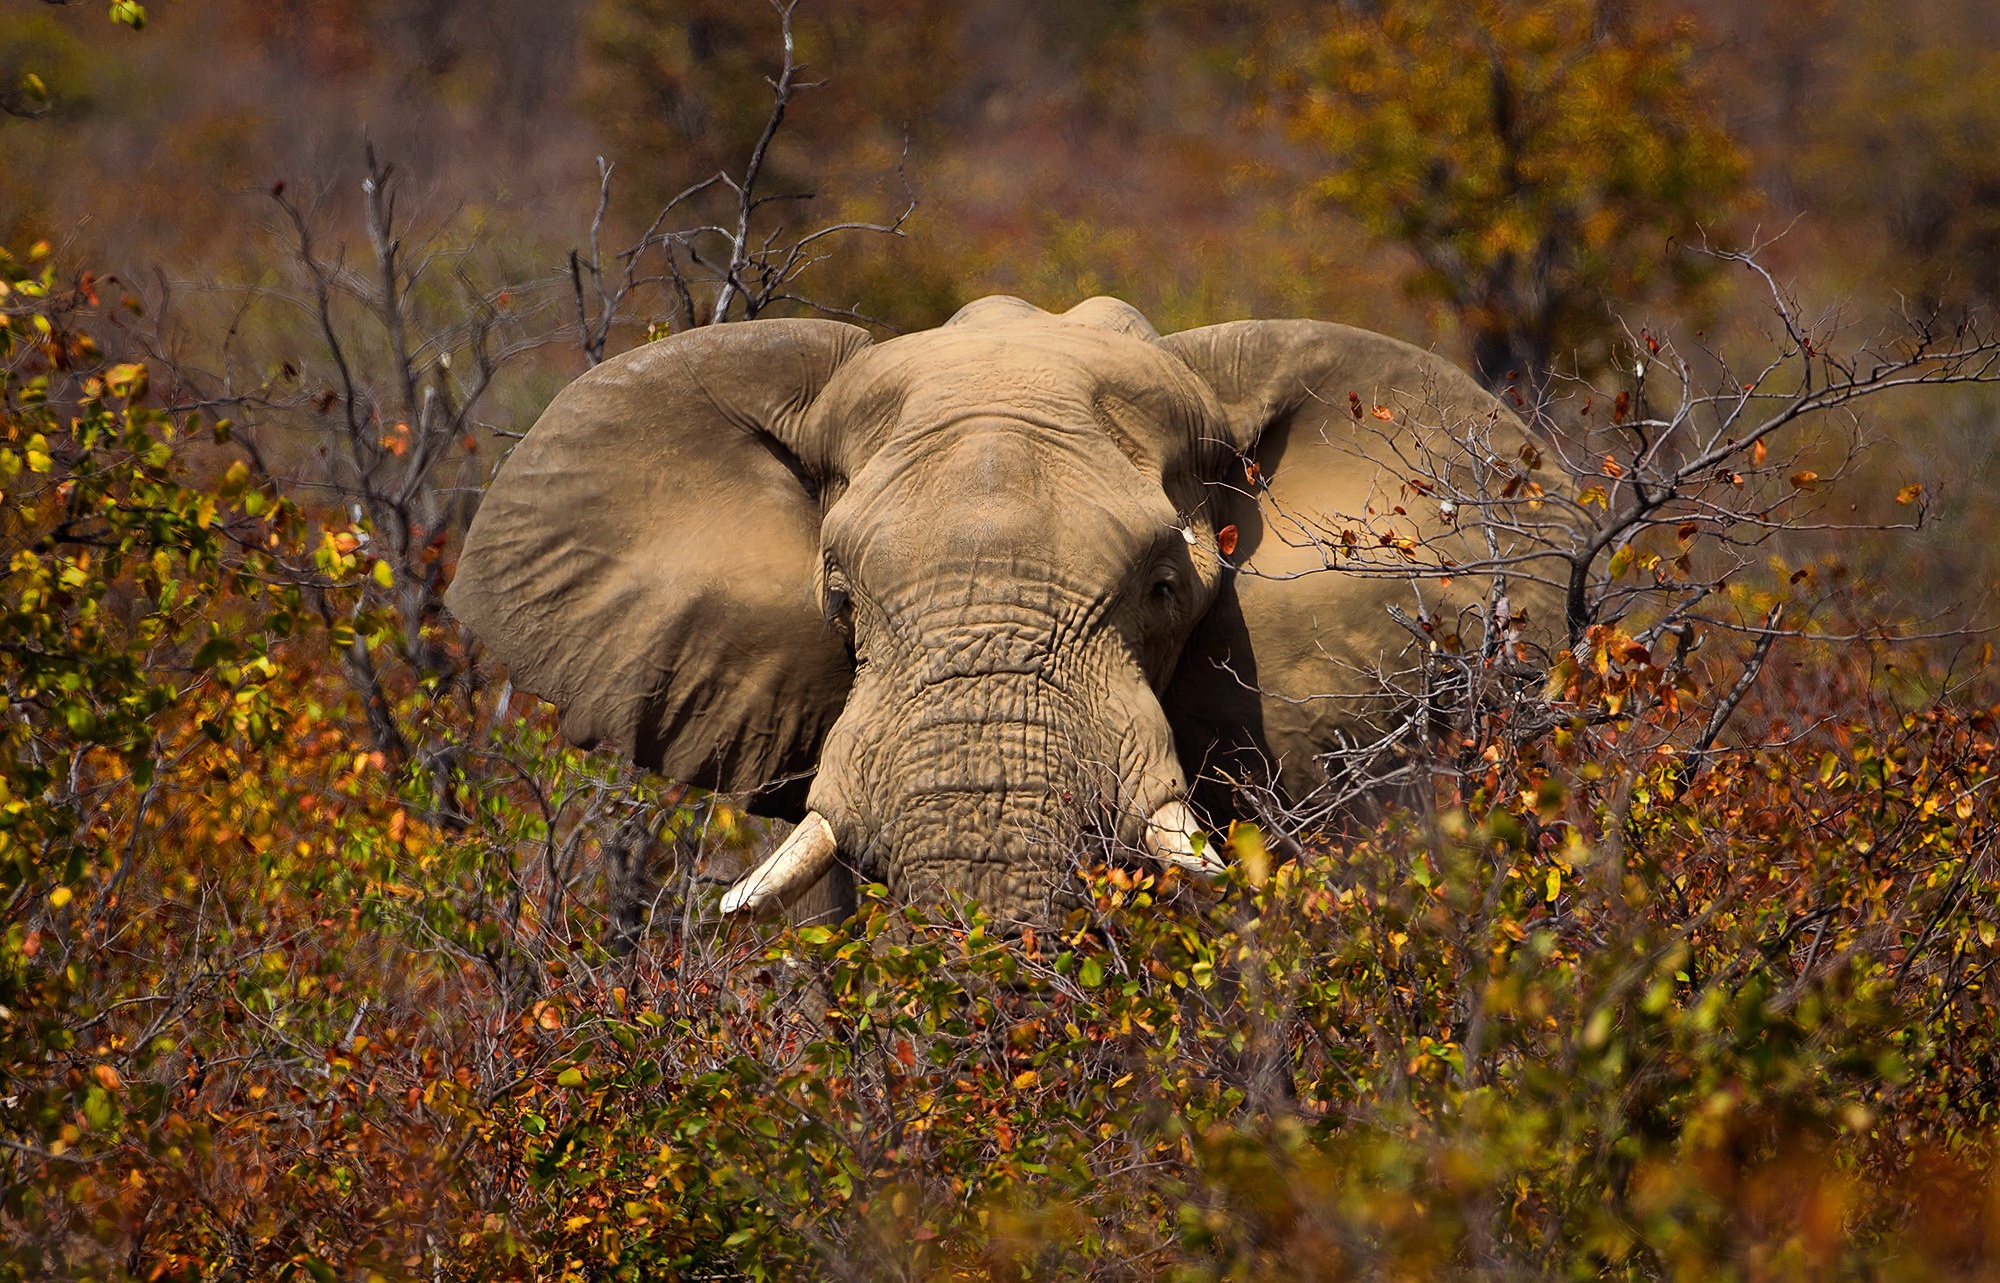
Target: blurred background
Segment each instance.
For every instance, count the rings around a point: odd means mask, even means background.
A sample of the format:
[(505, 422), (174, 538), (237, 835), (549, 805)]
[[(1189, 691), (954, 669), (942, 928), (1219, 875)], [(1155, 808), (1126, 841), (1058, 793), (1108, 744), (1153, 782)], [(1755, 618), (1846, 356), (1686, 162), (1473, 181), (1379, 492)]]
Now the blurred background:
[[(1987, 306), (2000, 291), (2000, 11), (1978, 0), (1564, 0), (1538, 5), (1195, 0), (806, 0), (794, 21), (803, 81), (772, 147), (762, 192), (815, 194), (762, 212), (795, 232), (845, 219), (890, 220), (915, 197), (902, 235), (831, 238), (796, 292), (900, 330), (937, 324), (968, 299), (1004, 291), (1056, 309), (1098, 292), (1127, 298), (1165, 330), (1248, 316), (1318, 316), (1382, 329), (1472, 362), (1498, 387), (1509, 370), (1597, 375), (1640, 330), (1722, 347), (1753, 344), (1774, 323), (1765, 284), (1696, 252), (1749, 246), (1805, 309), (1860, 341), (1897, 315)], [(145, 31), (109, 22), (101, 3), (16, 5), (0, 23), (0, 80), (12, 118), (0, 118), (0, 228), (10, 246), (48, 240), (61, 258), (117, 278), (134, 328), (186, 366), (237, 381), (304, 364), (297, 313), (269, 306), (298, 249), (273, 187), (309, 213), (324, 251), (360, 246), (364, 140), (396, 170), (405, 236), (449, 249), (457, 271), (514, 287), (509, 304), (546, 341), (512, 364), (481, 412), (515, 426), (582, 367), (566, 255), (586, 242), (599, 194), (599, 157), (612, 166), (604, 252), (633, 243), (673, 194), (723, 168), (738, 171), (767, 120), (782, 54), (776, 10), (738, 0), (180, 0), (151, 6)], [(1866, 428), (1881, 486), (1928, 485), (1931, 529), (1896, 546), (1896, 580), (1919, 615), (1974, 608), (1992, 575), (1992, 397), (1970, 393), (1874, 404)], [(612, 328), (611, 351), (675, 321), (665, 292), (632, 297)], [(718, 216), (714, 188), (669, 215), (669, 229)]]

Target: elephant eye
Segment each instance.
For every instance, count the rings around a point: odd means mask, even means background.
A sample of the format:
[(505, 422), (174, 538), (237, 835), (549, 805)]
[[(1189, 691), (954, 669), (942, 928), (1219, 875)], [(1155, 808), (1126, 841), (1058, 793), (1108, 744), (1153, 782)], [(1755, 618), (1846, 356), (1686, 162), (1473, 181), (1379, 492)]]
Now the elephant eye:
[(835, 566), (829, 563), (825, 575), (825, 621), (829, 626), (838, 625), (845, 626), (851, 600), (850, 589), (845, 575)]
[(1177, 597), (1177, 585), (1172, 577), (1162, 577), (1155, 582), (1151, 590), (1152, 597), (1156, 600), (1171, 604)]

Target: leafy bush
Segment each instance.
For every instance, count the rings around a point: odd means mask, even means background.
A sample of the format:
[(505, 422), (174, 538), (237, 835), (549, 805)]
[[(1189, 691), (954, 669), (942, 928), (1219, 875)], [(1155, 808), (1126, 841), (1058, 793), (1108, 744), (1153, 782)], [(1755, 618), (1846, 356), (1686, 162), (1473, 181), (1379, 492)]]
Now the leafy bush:
[(1937, 1187), (1976, 1188), (1991, 1161), (1993, 1015), (1975, 972), (1992, 957), (1994, 870), (1986, 858), (1991, 718), (1911, 717), (1884, 740), (1851, 725), (1816, 775), (1797, 751), (1756, 754), (1686, 787), (1667, 758), (1635, 778), (1563, 789), (1577, 761), (1514, 767), (1528, 797), (1514, 809), (1445, 813), (1433, 831), (1394, 821), (1365, 841), (1270, 868), (1254, 829), (1236, 832), (1237, 873), (1213, 897), (1118, 869), (1093, 875), (1096, 909), (1059, 938), (1000, 940), (969, 911), (939, 920), (873, 903), (843, 929), (807, 928), (590, 995), (521, 1036), (562, 1050), (537, 1079), (478, 1116), (477, 1129), (521, 1164), (504, 1232), (484, 1239), (493, 1272), (563, 1267), (582, 1277), (818, 1276), (1433, 1277), (1466, 1269), (1519, 1277), (1939, 1277), (1983, 1264), (1992, 1227), (1975, 1206), (1935, 1204)]
[[(388, 607), (398, 582), (361, 524), (281, 498), (238, 453), (227, 424), (152, 408), (144, 368), (109, 364), (78, 328), (97, 302), (35, 257), (8, 264), (0, 489), (5, 747), (0, 757), (0, 1278), (1308, 1277), (1977, 1278), (1992, 1271), (1995, 1065), (1995, 714), (1900, 651), (1897, 680), (1869, 645), (1805, 646), (1737, 712), (1745, 748), (1688, 751), (1711, 707), (1741, 692), (1742, 661), (1665, 662), (1615, 624), (1595, 624), (1545, 692), (1563, 717), (1531, 734), (1493, 710), (1439, 744), (1434, 788), (1369, 825), (1233, 830), (1231, 877), (1211, 890), (1126, 867), (1083, 868), (1092, 906), (1043, 936), (996, 934), (971, 904), (923, 914), (869, 896), (853, 921), (757, 934), (713, 921), (714, 874), (759, 837), (731, 808), (561, 747), (545, 713), (472, 681), (464, 641), (433, 616)], [(608, 882), (660, 851), (635, 930)], [(1769, 615), (1785, 584), (1732, 588), (1747, 616)], [(376, 746), (382, 717), (409, 729), (400, 761)]]

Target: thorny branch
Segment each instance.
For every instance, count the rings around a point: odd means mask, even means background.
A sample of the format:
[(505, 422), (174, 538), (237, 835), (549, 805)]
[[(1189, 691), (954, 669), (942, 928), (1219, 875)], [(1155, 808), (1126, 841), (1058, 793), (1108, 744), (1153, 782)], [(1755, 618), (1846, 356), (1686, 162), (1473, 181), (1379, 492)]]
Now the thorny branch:
[[(1541, 687), (1551, 660), (1589, 665), (1613, 634), (1632, 638), (1638, 656), (1671, 637), (1666, 682), (1679, 682), (1707, 630), (1742, 631), (1755, 637), (1751, 652), (1689, 717), (1679, 745), (1688, 779), (1714, 748), (1780, 639), (1833, 642), (1847, 636), (1816, 625), (1811, 602), (1780, 627), (1783, 604), (1746, 620), (1741, 592), (1761, 585), (1764, 553), (1783, 538), (1918, 530), (1930, 502), (1919, 483), (1895, 496), (1907, 518), (1840, 520), (1822, 518), (1826, 494), (1851, 476), (1869, 444), (1864, 410), (1876, 398), (1910, 388), (2000, 383), (2000, 342), (1973, 317), (1904, 316), (1898, 329), (1843, 347), (1839, 317), (1810, 318), (1752, 252), (1713, 251), (1766, 289), (1774, 321), (1766, 353), (1746, 372), (1706, 343), (1685, 356), (1670, 338), (1627, 332), (1629, 384), (1605, 386), (1569, 379), (1564, 393), (1539, 406), (1525, 446), (1498, 446), (1492, 421), (1431, 422), (1413, 435), (1380, 428), (1357, 464), (1379, 474), (1363, 512), (1304, 512), (1259, 492), (1265, 535), (1318, 563), (1275, 579), (1332, 572), (1408, 582), (1414, 609), (1390, 606), (1391, 619), (1412, 638), (1399, 665), (1382, 665), (1358, 694), (1260, 691), (1284, 702), (1348, 699), (1374, 731), (1325, 756), (1328, 783), (1291, 815), (1294, 834), (1330, 825), (1366, 798), (1405, 794), (1419, 779), (1457, 778), (1474, 765), (1456, 755), (1493, 742), (1521, 744), (1565, 723), (1601, 725), (1629, 709), (1567, 706)], [(1438, 615), (1436, 590), (1456, 578), (1492, 581), (1485, 601), (1453, 618)], [(1453, 561), (1444, 543), (1475, 524), (1484, 555)], [(1519, 602), (1554, 602), (1562, 621), (1522, 617)], [(1913, 629), (1869, 631), (1871, 641), (1915, 640), (1932, 635)], [(1552, 653), (1537, 657), (1523, 649), (1536, 636), (1548, 639)], [(1817, 582), (1807, 567), (1791, 580), (1811, 592)], [(1254, 560), (1237, 573), (1259, 576)]]

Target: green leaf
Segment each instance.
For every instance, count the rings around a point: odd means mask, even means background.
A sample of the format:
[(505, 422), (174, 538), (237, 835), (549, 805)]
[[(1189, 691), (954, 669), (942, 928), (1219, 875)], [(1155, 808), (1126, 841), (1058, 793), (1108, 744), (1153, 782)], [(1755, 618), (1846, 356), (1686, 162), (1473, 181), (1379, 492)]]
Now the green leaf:
[(233, 640), (219, 636), (208, 638), (196, 653), (192, 661), (192, 666), (198, 669), (210, 668), (234, 659), (239, 655), (239, 648)]

